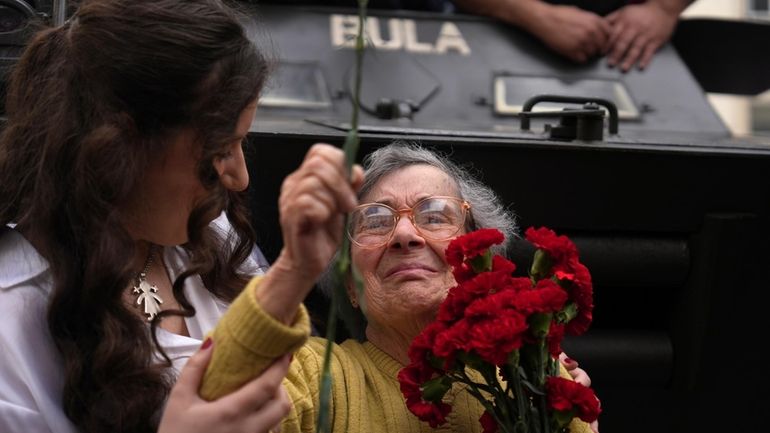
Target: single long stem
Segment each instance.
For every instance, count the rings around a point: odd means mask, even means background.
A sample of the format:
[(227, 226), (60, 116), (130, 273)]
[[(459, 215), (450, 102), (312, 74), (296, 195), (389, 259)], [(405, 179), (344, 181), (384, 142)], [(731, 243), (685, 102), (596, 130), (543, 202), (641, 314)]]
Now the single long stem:
[[(546, 353), (547, 349), (544, 338), (540, 340), (537, 349), (538, 381), (537, 385), (540, 390), (544, 390), (545, 388)], [(547, 414), (546, 399), (544, 395), (542, 396), (538, 396), (542, 423), (542, 433), (550, 433), (550, 423)]]
[[(316, 429), (317, 433), (329, 433), (331, 429), (331, 416), (330, 412), (331, 386), (332, 379), (330, 366), (332, 350), (336, 335), (337, 313), (338, 306), (345, 305), (341, 302), (347, 294), (344, 285), (345, 280), (350, 275), (360, 296), (362, 289), (361, 278), (353, 268), (351, 273), (350, 255), (350, 243), (345, 232), (348, 222), (348, 216), (346, 216), (343, 231), (341, 248), (334, 269), (336, 276), (336, 282), (329, 311), (326, 334), (326, 345), (323, 364), (323, 368), (319, 388), (319, 408)], [(351, 123), (343, 148), (347, 172), (350, 175), (359, 148), (358, 121), (360, 106), (360, 91), (362, 79), (362, 68), (364, 44), (364, 34), (367, 0), (358, 0), (359, 12), (359, 28), (356, 40), (355, 58), (356, 70)], [(344, 314), (350, 314), (346, 310)]]
[(326, 344), (319, 392), (320, 392), (318, 416), (316, 429), (318, 433), (329, 433), (331, 420), (330, 411), (331, 385), (332, 380), (330, 367), (331, 357), (336, 330), (336, 305), (333, 301), (330, 306), (329, 319), (327, 323), (326, 338)]
[(520, 378), (517, 371), (516, 372), (512, 366), (506, 364), (506, 367), (511, 378), (512, 385), (514, 390), (514, 394), (517, 398), (514, 399), (517, 406), (520, 419), (527, 425), (529, 425), (529, 416), (528, 403), (525, 399), (525, 395), (522, 387)]

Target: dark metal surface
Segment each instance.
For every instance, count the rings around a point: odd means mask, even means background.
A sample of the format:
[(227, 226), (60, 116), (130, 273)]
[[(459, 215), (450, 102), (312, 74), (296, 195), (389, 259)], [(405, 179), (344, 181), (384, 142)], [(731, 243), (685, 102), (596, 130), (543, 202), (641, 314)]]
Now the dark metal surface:
[[(361, 119), (361, 156), (396, 139), (413, 140), (445, 153), (478, 174), (518, 215), (520, 226), (546, 226), (573, 237), (596, 282), (594, 322), (589, 334), (565, 341), (565, 348), (592, 376), (604, 410), (601, 420), (603, 432), (753, 432), (767, 429), (762, 415), (768, 403), (766, 374), (757, 350), (768, 336), (763, 311), (769, 300), (765, 273), (770, 267), (770, 250), (764, 246), (770, 236), (770, 138), (732, 136), (709, 104), (693, 73), (703, 83), (702, 72), (690, 72), (673, 46), (664, 46), (647, 70), (621, 73), (599, 60), (581, 67), (550, 53), (535, 38), (511, 28), (479, 18), (398, 11), (377, 11), (379, 48), (367, 52), (364, 74), (364, 112)], [(251, 28), (259, 45), (274, 52), (278, 66), (253, 123), (246, 148), (251, 179), (250, 200), (260, 245), (271, 261), (282, 247), (276, 199), (283, 179), (300, 164), (309, 147), (318, 140), (342, 146), (351, 113), (349, 86), (354, 50), (333, 47), (333, 24), (356, 11), (319, 8), (287, 8), (259, 5)], [(551, 77), (570, 88), (573, 83), (603, 80), (626, 89), (638, 113), (618, 120), (618, 134), (604, 134), (604, 140), (553, 140), (547, 132), (551, 119), (532, 118), (530, 130), (521, 130), (517, 116), (495, 114), (495, 77), (506, 77), (508, 85), (516, 85), (515, 77)], [(314, 292), (306, 302), (322, 328), (326, 299)], [(514, 243), (511, 256), (525, 273), (531, 253), (523, 242)], [(441, 35), (457, 38), (457, 31), (468, 48), (441, 52)], [(10, 62), (18, 52), (17, 39), (1, 39), (0, 48)], [(744, 79), (729, 68), (720, 68), (720, 83)], [(746, 84), (748, 90), (762, 87), (763, 78)], [(764, 63), (768, 53), (754, 52)]]
[(700, 85), (708, 92), (749, 95), (757, 95), (770, 89), (770, 58), (768, 44), (770, 40), (770, 23), (759, 21), (745, 21), (710, 19), (687, 19), (680, 22), (672, 38), (672, 43)]
[[(435, 131), (519, 133), (515, 119), (491, 115), (490, 105), (493, 97), (493, 80), (496, 75), (507, 75), (556, 77), (562, 80), (599, 79), (618, 81), (626, 86), (637, 105), (644, 109), (640, 120), (620, 122), (620, 139), (644, 141), (648, 131), (691, 134), (706, 138), (698, 141), (698, 145), (716, 145), (730, 134), (708, 103), (703, 93), (673, 49), (668, 45), (661, 50), (648, 70), (623, 73), (607, 67), (601, 59), (581, 67), (548, 52), (534, 39), (509, 27), (470, 17), (460, 17), (452, 21), (470, 49), (470, 54), (463, 55), (450, 51), (445, 54), (417, 54), (403, 49), (372, 49), (366, 55), (364, 86), (378, 87), (382, 93), (419, 100), (425, 91), (426, 84), (437, 80), (441, 87), (437, 94), (421, 108), (411, 121), (395, 125), (372, 118), (362, 118), (364, 128), (399, 127), (428, 135)], [(278, 50), (281, 62), (314, 63), (324, 75), (333, 104), (330, 108), (311, 111), (303, 110), (266, 108), (256, 127), (262, 132), (280, 132), (260, 122), (271, 119), (310, 119), (341, 126), (349, 120), (350, 106), (347, 100), (349, 75), (353, 58), (351, 48), (332, 48), (332, 15), (347, 16), (354, 11), (341, 11), (337, 14), (316, 9), (301, 13), (286, 14), (271, 7), (262, 7), (259, 14), (260, 24), (266, 24)], [(405, 22), (412, 22), (418, 42), (435, 46), (447, 17), (422, 14), (416, 17), (379, 12), (380, 39), (385, 39), (390, 25), (403, 29)], [(363, 105), (373, 106), (379, 95), (368, 98), (365, 90)], [(679, 146), (694, 143), (674, 141), (668, 144)], [(304, 127), (299, 124), (291, 133), (303, 132)], [(540, 137), (529, 135), (534, 141)]]
[[(452, 21), (470, 47), (470, 55), (417, 53), (402, 49), (368, 51), (368, 105), (374, 106), (379, 99), (423, 101), (408, 117), (386, 119), (365, 113), (362, 117), (362, 155), (395, 139), (413, 140), (443, 152), (475, 171), (518, 214), (520, 226), (547, 226), (574, 238), (595, 279), (594, 325), (587, 335), (565, 341), (565, 348), (590, 372), (603, 406), (602, 431), (640, 432), (758, 431), (765, 426), (756, 409), (764, 397), (754, 388), (762, 379), (747, 371), (759, 355), (749, 341), (764, 341), (766, 328), (757, 314), (747, 318), (739, 299), (750, 299), (751, 305), (767, 305), (764, 271), (770, 264), (770, 253), (757, 245), (770, 237), (770, 140), (757, 137), (733, 138), (704, 97), (703, 91), (671, 45), (663, 48), (647, 70), (623, 74), (599, 61), (579, 67), (550, 54), (528, 35), (482, 19), (459, 17)], [(328, 104), (319, 108), (261, 108), (253, 124), (248, 158), (253, 181), (252, 202), (261, 244), (271, 259), (280, 251), (280, 233), (277, 221), (277, 193), (282, 179), (299, 165), (310, 144), (320, 141), (341, 145), (348, 125), (350, 102), (346, 91), (354, 51), (331, 46), (331, 15), (355, 12), (323, 9), (302, 10), (262, 8), (258, 19), (268, 27), (281, 62), (314, 64), (328, 87)], [(496, 76), (547, 76), (566, 81), (604, 79), (624, 85), (640, 112), (637, 118), (618, 119), (618, 134), (595, 140), (549, 140), (546, 125), (555, 121), (533, 118), (531, 131), (522, 130), (516, 117), (495, 115), (493, 82)], [(418, 41), (434, 45), (447, 16), (377, 12), (383, 40), (391, 19), (414, 21)], [(322, 327), (327, 300), (315, 293), (306, 301)], [(525, 273), (531, 253), (518, 242), (511, 255)]]

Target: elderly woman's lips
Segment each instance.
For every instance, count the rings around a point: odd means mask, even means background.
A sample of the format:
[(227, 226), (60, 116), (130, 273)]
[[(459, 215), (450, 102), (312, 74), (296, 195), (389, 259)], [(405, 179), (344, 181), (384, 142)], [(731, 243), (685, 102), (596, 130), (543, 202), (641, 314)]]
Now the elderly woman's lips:
[(417, 275), (427, 273), (431, 273), (435, 272), (435, 269), (420, 263), (404, 263), (396, 266), (392, 268), (386, 273), (385, 278), (390, 277), (396, 275), (408, 275), (412, 274)]

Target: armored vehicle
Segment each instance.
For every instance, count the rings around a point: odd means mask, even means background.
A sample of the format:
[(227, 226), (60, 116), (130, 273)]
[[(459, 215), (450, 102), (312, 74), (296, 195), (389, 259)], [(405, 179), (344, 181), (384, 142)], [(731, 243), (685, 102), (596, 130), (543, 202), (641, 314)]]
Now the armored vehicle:
[[(718, 431), (749, 432), (766, 430), (767, 376), (759, 351), (770, 329), (763, 320), (768, 302), (766, 273), (770, 267), (770, 138), (733, 137), (704, 97), (704, 82), (714, 90), (755, 94), (768, 88), (767, 52), (744, 55), (718, 44), (730, 39), (708, 31), (677, 33), (673, 44), (663, 47), (645, 71), (618, 72), (600, 61), (578, 66), (550, 53), (535, 39), (513, 28), (479, 17), (371, 10), (366, 26), (369, 42), (363, 69), (361, 156), (394, 140), (412, 140), (446, 153), (479, 174), (516, 211), (520, 227), (547, 226), (574, 239), (595, 280), (595, 318), (589, 333), (565, 342), (565, 351), (590, 373), (604, 410), (599, 422), (603, 432), (687, 432)], [(252, 180), (250, 196), (259, 243), (270, 260), (281, 248), (276, 199), (282, 179), (299, 165), (308, 148), (317, 141), (341, 145), (349, 126), (354, 59), (353, 40), (358, 25), (355, 10), (261, 5), (251, 26), (256, 40), (275, 54), (276, 66), (251, 129), (247, 156)], [(0, 31), (0, 51), (10, 63), (23, 34)], [(0, 14), (22, 2), (38, 14), (56, 15), (51, 2), (1, 1)], [(717, 54), (740, 56), (740, 67), (730, 69), (697, 44), (707, 39)], [(513, 241), (512, 258), (525, 273), (532, 252), (521, 242)], [(315, 293), (307, 301), (322, 331), (327, 300)], [(766, 29), (749, 28), (766, 36)]]
[[(760, 427), (762, 365), (756, 347), (766, 339), (761, 310), (766, 303), (764, 269), (770, 269), (770, 255), (763, 245), (770, 237), (770, 139), (733, 137), (705, 98), (701, 80), (723, 91), (731, 84), (740, 88), (735, 93), (758, 92), (767, 88), (767, 79), (744, 69), (745, 78), (709, 72), (708, 65), (691, 72), (677, 48), (702, 66), (705, 53), (685, 48), (695, 33), (679, 32), (680, 47), (665, 45), (647, 70), (622, 73), (598, 61), (580, 67), (549, 53), (539, 42), (513, 28), (476, 17), (370, 10), (366, 27), (369, 43), (364, 62), (361, 108), (362, 155), (393, 140), (412, 140), (450, 154), (454, 160), (472, 167), (516, 212), (521, 227), (547, 226), (574, 238), (596, 282), (594, 322), (589, 333), (565, 342), (565, 351), (589, 371), (604, 411), (599, 421), (603, 432), (757, 431)], [(309, 146), (318, 141), (341, 144), (349, 126), (354, 59), (353, 40), (358, 24), (355, 10), (261, 7), (256, 17), (272, 42), (278, 62), (252, 128), (251, 167), (254, 220), (267, 256), (275, 257), (281, 244), (277, 219), (277, 193), (282, 179), (298, 165)], [(513, 246), (513, 260), (525, 271), (531, 253), (521, 241)], [(321, 320), (326, 316), (324, 298), (315, 294), (307, 302)], [(768, 63), (756, 51), (750, 64)]]

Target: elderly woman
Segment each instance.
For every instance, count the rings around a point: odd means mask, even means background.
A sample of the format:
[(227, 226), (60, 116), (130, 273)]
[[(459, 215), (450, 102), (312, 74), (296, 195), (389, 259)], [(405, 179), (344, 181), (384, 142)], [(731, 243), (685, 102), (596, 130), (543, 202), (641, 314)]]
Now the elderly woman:
[[(455, 283), (444, 253), (449, 242), (458, 235), (482, 227), (496, 227), (511, 237), (516, 226), (493, 192), (451, 162), (417, 146), (391, 145), (372, 153), (366, 161), (366, 178), (359, 190), (360, 204), (353, 210), (347, 231), (352, 243), (352, 263), (365, 279), (362, 296), (349, 289), (351, 305), (362, 312), (363, 334), (333, 347), (332, 423), (334, 432), (414, 432), (431, 430), (408, 411), (397, 382), (398, 371), (408, 362), (407, 350), (412, 340), (434, 317), (449, 288)], [(269, 276), (253, 280), (212, 334), (217, 347), (203, 383), (202, 396), (211, 398), (227, 393), (286, 353), (295, 353), (285, 384), (294, 405), (281, 431), (314, 431), (319, 401), (319, 383), (326, 340), (309, 337), (308, 316), (301, 302), (340, 243), (342, 212), (355, 198), (345, 195), (339, 186), (327, 181), (344, 173), (341, 151), (320, 145), (312, 149), (301, 168), (287, 178), (281, 192), (281, 222), (284, 229), (284, 248), (275, 266), (293, 265), (287, 281), (276, 281)], [(453, 408), (442, 430), (456, 432), (482, 431), (478, 420), (484, 408), (458, 385), (444, 397)], [(438, 213), (453, 223), (437, 229), (430, 218)], [(589, 432), (589, 426), (574, 419), (571, 432)]]

